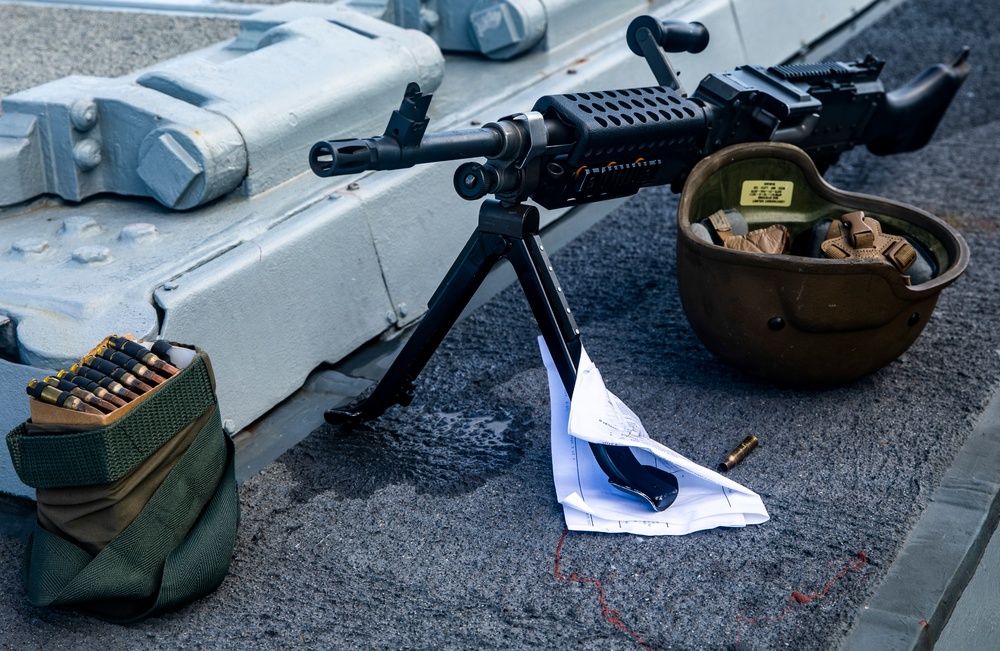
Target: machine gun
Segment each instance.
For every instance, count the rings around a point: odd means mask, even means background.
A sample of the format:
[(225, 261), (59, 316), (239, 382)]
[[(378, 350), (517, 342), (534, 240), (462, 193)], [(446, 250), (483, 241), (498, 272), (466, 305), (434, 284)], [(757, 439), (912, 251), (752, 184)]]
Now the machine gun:
[[(676, 193), (698, 160), (729, 145), (754, 141), (778, 141), (796, 145), (808, 153), (821, 170), (836, 162), (840, 154), (862, 143), (879, 156), (910, 151), (925, 146), (969, 71), (967, 47), (952, 64), (935, 65), (898, 90), (887, 93), (879, 77), (884, 63), (870, 55), (858, 61), (742, 68), (708, 75), (688, 97), (664, 52), (700, 52), (708, 45), (708, 31), (701, 23), (665, 22), (644, 15), (631, 22), (626, 35), (630, 50), (647, 59), (659, 86), (542, 96), (530, 112), (509, 116), (477, 129), (425, 134), (430, 97), (409, 83), (399, 110), (393, 112), (384, 135), (367, 139), (320, 141), (313, 146), (309, 158), (312, 171), (322, 177), (374, 170), (392, 170), (438, 161), (486, 157), (486, 163), (468, 162), (458, 167), (453, 180), (456, 192), (468, 201), (495, 195), (481, 204), (479, 226), (429, 302), (427, 312), (383, 378), (365, 400), (325, 412), (329, 423), (354, 422), (376, 418), (394, 404), (408, 405), (413, 399), (414, 381), (494, 265), (503, 258), (512, 263), (568, 395), (572, 397), (581, 350), (580, 333), (539, 237), (539, 211), (527, 199), (550, 209), (633, 195), (643, 187), (669, 184)], [(667, 471), (640, 464), (627, 447), (590, 444), (596, 460), (614, 486), (647, 500), (656, 511), (666, 509), (677, 496), (677, 479)]]

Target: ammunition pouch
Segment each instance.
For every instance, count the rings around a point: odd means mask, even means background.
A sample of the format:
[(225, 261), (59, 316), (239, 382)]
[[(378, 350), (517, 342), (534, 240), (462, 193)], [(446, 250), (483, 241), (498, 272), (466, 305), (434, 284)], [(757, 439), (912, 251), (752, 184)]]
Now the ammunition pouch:
[(105, 427), (90, 429), (23, 423), (8, 434), (7, 443), (15, 470), (24, 483), (36, 489), (38, 520), (26, 546), (24, 580), (29, 602), (36, 606), (67, 606), (117, 623), (129, 622), (188, 603), (216, 589), (228, 571), (240, 514), (235, 478), (233, 441), (223, 432), (208, 357), (200, 351), (191, 363)]

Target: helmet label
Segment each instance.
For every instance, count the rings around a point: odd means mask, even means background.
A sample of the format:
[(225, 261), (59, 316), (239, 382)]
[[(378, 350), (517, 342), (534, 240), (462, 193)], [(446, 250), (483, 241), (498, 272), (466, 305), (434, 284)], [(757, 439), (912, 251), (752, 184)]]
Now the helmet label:
[(763, 180), (747, 180), (743, 182), (740, 200), (740, 206), (766, 206), (787, 207), (791, 205), (794, 183), (789, 181)]

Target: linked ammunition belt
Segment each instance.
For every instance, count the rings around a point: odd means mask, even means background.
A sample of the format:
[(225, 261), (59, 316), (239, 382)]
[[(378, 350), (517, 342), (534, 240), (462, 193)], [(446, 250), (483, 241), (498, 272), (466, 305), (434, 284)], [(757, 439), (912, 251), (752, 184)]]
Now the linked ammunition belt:
[(56, 375), (30, 381), (25, 391), (35, 400), (61, 408), (92, 414), (109, 414), (125, 406), (164, 382), (179, 370), (161, 357), (174, 347), (162, 340), (154, 343), (148, 348), (128, 338), (112, 335), (69, 370), (60, 370)]
[(47, 488), (107, 484), (118, 480), (133, 471), (143, 461), (189, 423), (216, 404), (209, 369), (203, 357), (199, 357), (157, 392), (156, 400), (145, 400), (121, 418), (104, 428), (80, 432), (30, 433), (31, 425), (28, 421), (19, 425), (7, 435), (7, 444), (15, 470), (23, 483), (34, 488)]
[[(32, 398), (33, 419), (14, 428), (6, 438), (14, 468), (24, 483), (37, 489), (38, 519), (25, 551), (24, 580), (29, 602), (36, 606), (66, 606), (122, 624), (182, 605), (207, 594), (219, 586), (229, 569), (239, 518), (233, 444), (222, 428), (208, 356), (199, 351), (185, 368), (161, 367), (168, 375), (142, 389), (119, 405), (96, 407), (75, 395)], [(115, 364), (131, 364), (128, 360), (97, 351)]]

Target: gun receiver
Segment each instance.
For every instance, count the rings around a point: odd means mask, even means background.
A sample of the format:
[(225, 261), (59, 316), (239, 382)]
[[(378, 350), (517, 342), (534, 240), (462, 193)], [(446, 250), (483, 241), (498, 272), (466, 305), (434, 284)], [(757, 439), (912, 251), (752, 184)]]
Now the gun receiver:
[[(429, 302), (429, 309), (380, 382), (364, 400), (325, 412), (330, 423), (371, 420), (395, 404), (409, 405), (417, 377), (490, 270), (502, 258), (512, 263), (568, 395), (572, 397), (581, 353), (580, 334), (540, 240), (537, 208), (522, 203), (529, 199), (550, 209), (632, 195), (643, 187), (668, 184), (678, 192), (691, 169), (702, 158), (728, 145), (756, 141), (778, 141), (798, 145), (824, 169), (845, 151), (864, 143), (877, 155), (916, 150), (926, 144), (969, 71), (967, 48), (952, 64), (935, 66), (895, 92), (887, 93), (878, 78), (884, 63), (871, 56), (857, 61), (770, 67), (742, 66), (733, 71), (708, 75), (688, 97), (663, 52), (701, 52), (709, 41), (704, 25), (640, 17), (631, 22), (626, 39), (633, 52), (646, 58), (659, 86), (553, 95), (540, 98), (529, 112), (508, 116), (480, 128), (425, 135), (430, 98), (411, 82), (382, 137), (317, 142), (308, 155), (312, 171), (321, 177), (404, 168), (437, 161), (485, 158), (487, 162), (465, 162), (455, 171), (454, 188), (467, 201), (495, 195), (481, 205), (479, 226)], [(640, 464), (629, 448), (590, 444), (596, 460), (614, 486), (645, 499), (657, 511), (667, 508), (677, 496), (677, 479), (667, 471)]]
[(938, 64), (894, 92), (887, 93), (878, 78), (884, 63), (872, 56), (857, 61), (763, 67), (746, 65), (732, 71), (707, 75), (690, 97), (665, 86), (585, 92), (541, 97), (529, 113), (513, 115), (475, 129), (421, 135), (427, 124), (426, 112), (431, 96), (422, 94), (416, 84), (409, 84), (401, 108), (394, 113), (385, 134), (374, 138), (316, 142), (310, 153), (310, 166), (318, 176), (352, 174), (368, 170), (392, 170), (438, 161), (486, 157), (487, 163), (463, 163), (455, 173), (455, 189), (461, 197), (474, 201), (490, 194), (511, 203), (529, 199), (551, 209), (635, 194), (641, 187), (669, 184), (678, 192), (690, 170), (700, 159), (730, 144), (755, 141), (781, 141), (801, 147), (823, 170), (836, 161), (840, 154), (862, 143), (879, 156), (912, 151), (926, 144), (969, 71), (967, 48), (950, 64)]

